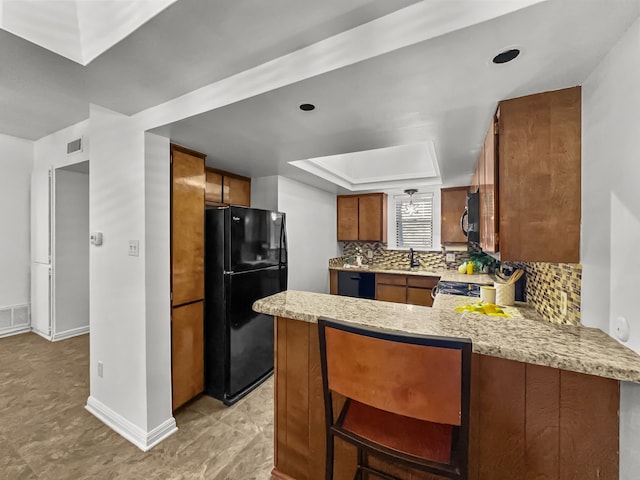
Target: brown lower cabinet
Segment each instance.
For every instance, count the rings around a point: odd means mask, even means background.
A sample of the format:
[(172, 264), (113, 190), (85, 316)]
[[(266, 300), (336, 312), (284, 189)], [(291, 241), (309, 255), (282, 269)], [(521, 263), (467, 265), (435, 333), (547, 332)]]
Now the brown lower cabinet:
[[(472, 379), (469, 460), (469, 480), (617, 480), (619, 476), (619, 419), (619, 381), (484, 355), (474, 354), (472, 361)], [(325, 480), (325, 439), (324, 408), (317, 324), (279, 317), (275, 318), (275, 435), (273, 476), (278, 479)], [(353, 478), (357, 461), (356, 448), (336, 438), (334, 473), (335, 480)], [(434, 480), (439, 477), (387, 464), (386, 469), (404, 480)], [(369, 457), (369, 462), (380, 466), (381, 462)], [(339, 405), (334, 405), (334, 412), (340, 412)]]
[(172, 406), (174, 410), (202, 392), (204, 388), (204, 358), (203, 335), (203, 300), (193, 303), (173, 308), (171, 321), (172, 327), (172, 379), (173, 389)]
[(439, 277), (410, 275), (388, 274), (376, 274), (376, 300), (425, 306), (431, 307), (433, 302), (431, 296), (432, 290), (439, 281)]

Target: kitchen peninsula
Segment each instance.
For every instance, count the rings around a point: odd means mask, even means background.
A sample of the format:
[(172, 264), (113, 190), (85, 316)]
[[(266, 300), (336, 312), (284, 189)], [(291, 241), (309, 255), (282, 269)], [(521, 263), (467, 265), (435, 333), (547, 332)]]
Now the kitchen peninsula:
[[(530, 318), (527, 309), (522, 310), (523, 317), (501, 318), (454, 312), (455, 307), (476, 299), (438, 295), (432, 308), (296, 291), (287, 291), (256, 301), (254, 310), (275, 316), (275, 466), (273, 474), (276, 478), (304, 480), (324, 479), (324, 413), (316, 320), (322, 316), (369, 326), (412, 333), (472, 338), (473, 348), (470, 448), (470, 480), (509, 479), (618, 479), (619, 381), (640, 382), (640, 357), (597, 329), (553, 324)], [(336, 443), (335, 479), (352, 478), (356, 460), (355, 450), (343, 443)], [(436, 477), (391, 467), (402, 479), (432, 479)]]

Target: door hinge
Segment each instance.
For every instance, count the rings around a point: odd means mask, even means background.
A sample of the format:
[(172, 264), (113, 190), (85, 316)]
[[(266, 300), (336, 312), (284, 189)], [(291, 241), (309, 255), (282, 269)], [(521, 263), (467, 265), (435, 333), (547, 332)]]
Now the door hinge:
[(499, 123), (500, 122), (496, 121), (494, 123), (494, 135), (497, 135), (499, 132)]

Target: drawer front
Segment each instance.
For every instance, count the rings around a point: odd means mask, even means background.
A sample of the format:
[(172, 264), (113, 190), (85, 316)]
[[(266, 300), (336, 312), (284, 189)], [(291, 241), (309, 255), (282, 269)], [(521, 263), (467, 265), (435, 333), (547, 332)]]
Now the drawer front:
[(413, 276), (407, 276), (407, 285), (411, 287), (424, 288), (428, 288), (430, 289), (436, 286), (439, 281), (440, 277)]
[(390, 285), (378, 284), (376, 288), (376, 300), (383, 301), (393, 302), (398, 303), (406, 303), (407, 298), (405, 286)]
[(386, 274), (376, 274), (376, 284), (396, 285), (400, 285), (405, 286), (407, 281), (406, 276), (402, 275)]
[(419, 288), (407, 287), (407, 303), (414, 305), (426, 306), (431, 307), (433, 303), (433, 300), (431, 296), (432, 289), (423, 288)]

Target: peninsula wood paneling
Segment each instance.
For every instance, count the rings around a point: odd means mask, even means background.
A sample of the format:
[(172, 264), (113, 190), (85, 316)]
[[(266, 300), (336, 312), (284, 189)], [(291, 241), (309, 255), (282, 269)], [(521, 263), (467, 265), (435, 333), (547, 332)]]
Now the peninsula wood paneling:
[[(619, 382), (607, 379), (482, 355), (474, 354), (472, 364), (470, 447), (470, 480), (618, 480), (618, 426)], [(309, 480), (324, 480), (324, 415), (317, 329), (317, 324), (282, 318), (276, 318), (275, 423), (275, 478)], [(353, 478), (356, 462), (355, 448), (336, 439), (334, 475), (335, 480)], [(404, 480), (436, 480), (434, 476), (394, 466), (389, 466)], [(336, 398), (335, 412), (339, 411), (340, 399)], [(371, 463), (383, 464), (380, 460), (370, 459)]]

